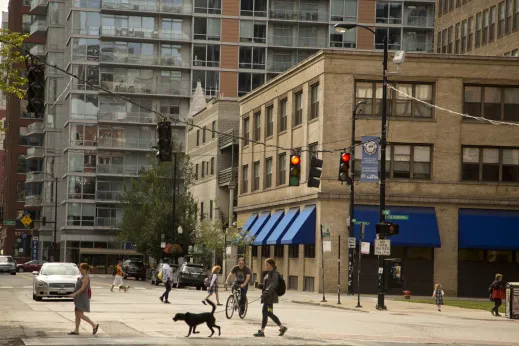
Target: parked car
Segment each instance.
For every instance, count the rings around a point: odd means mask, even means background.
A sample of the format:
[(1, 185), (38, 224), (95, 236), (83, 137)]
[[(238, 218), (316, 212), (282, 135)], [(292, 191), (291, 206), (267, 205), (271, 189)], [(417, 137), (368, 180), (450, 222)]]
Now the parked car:
[(204, 281), (206, 277), (203, 264), (183, 263), (180, 267), (180, 269), (173, 274), (173, 284), (178, 288), (185, 286), (191, 286), (196, 287), (197, 291), (205, 288)]
[(16, 263), (12, 257), (10, 256), (0, 256), (0, 273), (4, 273), (7, 272), (11, 274), (12, 275), (16, 275)]
[(135, 278), (137, 280), (141, 279), (142, 281), (146, 280), (146, 268), (144, 264), (141, 260), (135, 259), (128, 259), (123, 262), (122, 267), (124, 274), (124, 279), (131, 277)]
[[(159, 263), (152, 274), (151, 279), (151, 284), (154, 285), (158, 285), (163, 282), (157, 278), (158, 273), (162, 271), (163, 263)], [(172, 269), (173, 275), (179, 270), (179, 265), (177, 264), (170, 264), (170, 265)]]
[(52, 298), (67, 297), (74, 292), (75, 286), (80, 274), (78, 266), (74, 263), (65, 263), (55, 262), (53, 263), (47, 263), (43, 264), (39, 272), (33, 270), (33, 300), (40, 301), (45, 297), (48, 298)]
[(18, 272), (27, 272), (40, 271), (41, 268), (44, 263), (47, 263), (47, 261), (38, 261), (34, 260), (36, 261), (31, 261), (21, 264), (17, 264), (16, 267)]

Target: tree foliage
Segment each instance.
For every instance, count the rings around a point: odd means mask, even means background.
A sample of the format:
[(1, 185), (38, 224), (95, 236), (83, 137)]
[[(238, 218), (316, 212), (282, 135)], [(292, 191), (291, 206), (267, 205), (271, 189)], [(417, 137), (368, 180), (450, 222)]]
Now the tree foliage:
[(26, 69), (25, 60), (26, 52), (20, 50), (24, 41), (29, 36), (13, 32), (6, 30), (0, 29), (0, 90), (5, 94), (14, 94), (20, 99), (24, 97), (26, 92), (25, 88), (26, 80), (24, 70)]
[[(163, 258), (166, 254), (161, 248), (161, 235), (165, 234), (165, 243), (176, 244), (181, 247), (182, 252), (177, 251), (172, 255), (176, 257), (187, 255), (188, 247), (193, 241), (193, 233), (197, 225), (197, 204), (186, 187), (191, 183), (192, 172), (188, 157), (181, 153), (177, 153), (177, 181), (175, 185), (173, 177), (173, 162), (157, 163), (155, 158), (151, 159), (149, 170), (142, 169), (138, 177), (133, 179), (126, 185), (121, 198), (124, 208), (123, 217), (119, 227), (119, 238), (124, 241), (129, 241), (136, 244), (137, 251), (144, 253), (156, 259)], [(174, 186), (177, 186), (175, 213), (175, 225), (173, 230), (173, 196)], [(177, 230), (180, 225), (184, 232), (178, 235)]]

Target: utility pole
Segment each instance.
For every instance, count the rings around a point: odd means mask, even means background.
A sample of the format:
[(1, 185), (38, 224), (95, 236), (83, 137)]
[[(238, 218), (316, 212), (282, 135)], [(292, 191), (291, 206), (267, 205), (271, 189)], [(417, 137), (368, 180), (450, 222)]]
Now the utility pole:
[[(55, 192), (54, 195), (54, 229), (53, 250), (53, 259), (55, 262), (58, 254), (57, 243), (57, 212), (58, 206), (57, 201), (58, 181), (58, 177), (54, 177)], [(59, 257), (57, 261), (59, 262)]]
[(173, 172), (173, 189), (172, 210), (172, 239), (173, 245), (175, 244), (176, 240), (176, 231), (175, 227), (176, 219), (175, 221), (176, 215), (176, 195), (177, 175), (177, 151), (173, 152), (174, 161)]

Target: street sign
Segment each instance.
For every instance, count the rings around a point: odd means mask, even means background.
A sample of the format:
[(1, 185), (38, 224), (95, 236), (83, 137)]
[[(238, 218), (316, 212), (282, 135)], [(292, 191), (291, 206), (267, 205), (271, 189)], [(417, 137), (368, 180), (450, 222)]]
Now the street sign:
[(31, 250), (32, 257), (31, 255), (32, 260), (38, 260), (38, 239), (37, 237), (33, 237), (32, 244), (32, 252)]
[(375, 242), (375, 255), (386, 256), (390, 256), (391, 251), (390, 240), (388, 239), (376, 239)]
[(165, 248), (166, 247), (166, 243), (165, 242), (161, 242), (161, 248)]
[(27, 236), (27, 234), (25, 233), (22, 234), (22, 239), (25, 239)]
[(323, 252), (331, 252), (332, 250), (331, 241), (323, 241)]
[(38, 237), (34, 237), (32, 238), (34, 242), (34, 240), (38, 241), (40, 239)]
[(390, 215), (390, 210), (383, 210), (382, 214), (383, 212), (383, 215), (389, 216), (387, 215)]
[(361, 245), (361, 254), (369, 254), (370, 252), (370, 243), (368, 242), (362, 242)]
[(386, 218), (388, 220), (409, 220), (409, 216), (407, 215), (387, 215)]
[(348, 240), (348, 248), (356, 248), (356, 238), (354, 237), (349, 237)]
[(354, 224), (359, 225), (363, 224), (367, 226), (371, 225), (370, 224), (370, 222), (362, 221), (354, 221)]
[(21, 220), (21, 222), (25, 225), (23, 226), (27, 226), (31, 224), (32, 222), (32, 220), (29, 215), (25, 215)]
[(3, 225), (8, 226), (16, 226), (16, 220), (4, 220), (3, 223)]
[(328, 231), (323, 231), (323, 238), (327, 238), (330, 237), (330, 232)]

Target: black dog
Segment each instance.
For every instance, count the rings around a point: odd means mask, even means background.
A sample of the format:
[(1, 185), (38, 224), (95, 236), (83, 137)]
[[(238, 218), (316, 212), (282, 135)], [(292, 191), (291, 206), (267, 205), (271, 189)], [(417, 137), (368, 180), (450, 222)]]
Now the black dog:
[(196, 331), (196, 327), (201, 324), (206, 323), (211, 331), (211, 335), (208, 337), (212, 337), (215, 332), (213, 328), (214, 327), (218, 328), (219, 336), (221, 335), (221, 331), (219, 326), (215, 324), (216, 320), (214, 316), (214, 313), (216, 309), (216, 305), (208, 299), (207, 302), (212, 306), (212, 310), (210, 313), (206, 313), (194, 314), (189, 312), (184, 314), (182, 313), (178, 313), (174, 316), (173, 321), (185, 321), (189, 328), (189, 332), (187, 336), (188, 338), (192, 332), (195, 334), (200, 333)]

